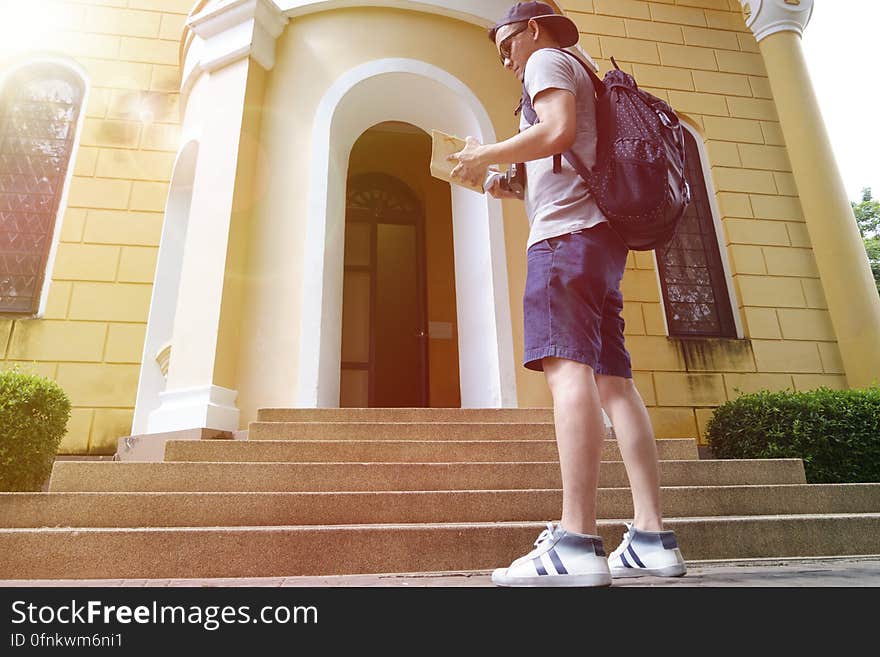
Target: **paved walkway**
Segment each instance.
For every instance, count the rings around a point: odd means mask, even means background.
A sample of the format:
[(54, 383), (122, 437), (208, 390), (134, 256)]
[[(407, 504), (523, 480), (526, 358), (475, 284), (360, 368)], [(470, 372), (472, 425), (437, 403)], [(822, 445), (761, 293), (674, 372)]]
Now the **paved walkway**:
[[(762, 559), (742, 561), (696, 561), (688, 563), (689, 571), (685, 577), (668, 579), (651, 577), (626, 580), (615, 580), (614, 587), (880, 587), (880, 555), (858, 557), (783, 559)], [(0, 580), (1, 587), (283, 587), (492, 587), (488, 571), (474, 572), (296, 577), (199, 579), (53, 580)]]

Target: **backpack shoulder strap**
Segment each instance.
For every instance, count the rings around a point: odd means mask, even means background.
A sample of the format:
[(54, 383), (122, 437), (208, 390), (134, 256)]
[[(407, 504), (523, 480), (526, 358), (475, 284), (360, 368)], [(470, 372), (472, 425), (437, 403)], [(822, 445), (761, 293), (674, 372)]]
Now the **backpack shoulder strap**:
[[(561, 172), (561, 157), (565, 158), (586, 182), (590, 182), (589, 171), (573, 151), (568, 151), (562, 154), (553, 155), (553, 171), (557, 174)], [(581, 65), (592, 81), (594, 86), (594, 92), (597, 98), (605, 93), (605, 84), (585, 61), (573, 53), (563, 48), (555, 49), (571, 57)], [(515, 113), (522, 111), (523, 116), (530, 125), (535, 125), (539, 120), (524, 85), (523, 86), (522, 96)]]
[[(591, 66), (582, 59), (566, 49), (559, 48), (558, 50), (569, 56), (578, 62), (583, 68), (590, 78), (594, 86), (594, 92), (597, 98), (601, 97), (606, 92), (606, 85), (593, 70)], [(590, 171), (573, 150), (570, 150), (560, 155), (565, 158), (592, 190), (592, 176)], [(554, 163), (554, 170), (556, 170), (556, 160)], [(557, 154), (556, 158), (561, 157)]]
[(581, 65), (592, 81), (594, 86), (596, 95), (597, 97), (605, 93), (605, 84), (593, 70), (591, 66), (578, 56), (568, 50), (562, 48), (558, 48), (559, 51), (571, 57)]
[[(565, 54), (572, 58), (580, 64), (593, 82), (595, 95), (598, 97), (605, 93), (606, 88), (605, 84), (585, 61), (573, 53), (562, 48), (555, 49)], [(514, 113), (518, 115), (521, 110), (524, 117), (529, 125), (533, 125), (539, 121), (532, 105), (531, 100), (523, 85), (522, 97)]]

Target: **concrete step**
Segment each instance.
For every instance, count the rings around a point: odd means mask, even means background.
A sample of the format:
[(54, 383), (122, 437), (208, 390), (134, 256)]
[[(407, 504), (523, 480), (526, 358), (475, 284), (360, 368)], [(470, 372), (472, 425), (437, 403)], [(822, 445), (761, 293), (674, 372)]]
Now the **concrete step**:
[[(558, 454), (555, 440), (451, 441), (413, 441), (347, 440), (325, 441), (213, 441), (174, 440), (166, 442), (164, 461), (217, 462), (475, 462), (508, 461), (557, 461)], [(691, 460), (699, 458), (696, 442), (690, 439), (656, 441), (660, 460)], [(603, 461), (622, 460), (616, 441), (605, 440), (601, 457)]]
[[(0, 579), (95, 578), (265, 577), (375, 573), (485, 570), (506, 565), (529, 550), (543, 523), (485, 523), (246, 527), (117, 529), (95, 528), (55, 529), (0, 529)], [(732, 559), (880, 554), (880, 514), (733, 516), (668, 520), (665, 527), (675, 530), (686, 559)], [(624, 528), (621, 520), (602, 520), (598, 528), (609, 552), (617, 545)]]
[[(415, 422), (380, 423), (358, 422), (252, 422), (249, 427), (248, 440), (409, 440), (424, 441), (447, 440), (457, 441), (466, 440), (555, 440), (555, 431), (553, 423), (525, 423)], [(605, 438), (612, 438), (610, 431)]]
[[(357, 524), (362, 523), (414, 523), (539, 521), (557, 517), (561, 506), (561, 490), (388, 492), (260, 493), (0, 493), (0, 527), (194, 527)], [(661, 489), (663, 509), (668, 517), (747, 515), (857, 513), (880, 512), (880, 484), (665, 487)], [(632, 518), (633, 512), (629, 488), (603, 488), (598, 491), (599, 518)]]
[(478, 423), (483, 422), (496, 423), (553, 422), (553, 408), (296, 408), (292, 409), (276, 408), (258, 409), (257, 422), (368, 422), (372, 423), (417, 422), (461, 422)]
[[(54, 464), (49, 488), (51, 492), (101, 491), (234, 492), (260, 491), (272, 492), (478, 490), (522, 489), (524, 483), (536, 489), (561, 488), (559, 464), (555, 462), (516, 463), (201, 463), (179, 462), (138, 463), (134, 462), (59, 462)], [(806, 483), (802, 460), (798, 459), (760, 459), (756, 460), (688, 460), (660, 462), (661, 482), (666, 486)], [(626, 487), (628, 482), (623, 462), (605, 462), (601, 468), (599, 486), (605, 488)]]

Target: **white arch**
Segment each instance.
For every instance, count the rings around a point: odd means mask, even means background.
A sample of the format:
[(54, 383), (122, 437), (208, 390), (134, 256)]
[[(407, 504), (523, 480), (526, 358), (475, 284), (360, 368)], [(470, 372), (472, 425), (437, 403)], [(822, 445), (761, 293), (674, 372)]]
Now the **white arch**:
[(132, 430), (132, 435), (150, 434), (149, 417), (161, 404), (160, 394), (165, 390), (165, 375), (157, 359), (158, 352), (170, 346), (173, 333), (184, 253), (184, 247), (189, 218), (199, 145), (197, 141), (187, 139), (180, 149), (174, 167), (165, 211), (142, 359)]
[[(317, 110), (312, 135), (302, 303), (297, 404), (302, 407), (336, 407), (339, 403), (345, 190), (349, 155), (357, 138), (370, 127), (385, 120), (411, 123), (429, 133), (433, 127), (451, 134), (472, 135), (486, 142), (495, 142), (494, 129), (485, 108), (466, 85), (447, 72), (420, 60), (391, 58), (372, 61), (353, 68), (341, 76), (324, 95)], [(501, 204), (495, 199), (452, 185), (453, 230), (459, 343), (459, 364), (462, 407), (516, 407), (515, 370)]]
[(84, 68), (74, 60), (61, 56), (41, 53), (35, 54), (31, 53), (22, 57), (0, 71), (0, 92), (4, 88), (8, 78), (23, 68), (44, 64), (50, 64), (67, 69), (79, 78), (83, 87), (83, 91), (67, 168), (56, 215), (49, 253), (46, 261), (38, 308), (34, 317), (40, 319), (45, 314), (49, 290), (51, 284), (55, 258), (57, 253), (70, 186), (74, 171), (91, 88), (89, 76)]

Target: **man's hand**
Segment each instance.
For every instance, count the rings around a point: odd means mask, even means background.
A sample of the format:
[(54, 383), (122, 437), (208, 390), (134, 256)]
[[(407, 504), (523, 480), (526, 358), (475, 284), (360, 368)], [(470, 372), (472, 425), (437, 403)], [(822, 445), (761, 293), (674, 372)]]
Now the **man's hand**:
[(482, 186), (487, 174), (489, 162), (485, 161), (481, 142), (474, 137), (468, 136), (466, 140), (466, 145), (464, 149), (449, 156), (446, 160), (459, 162), (450, 173), (451, 177), (459, 179), (471, 185)]

